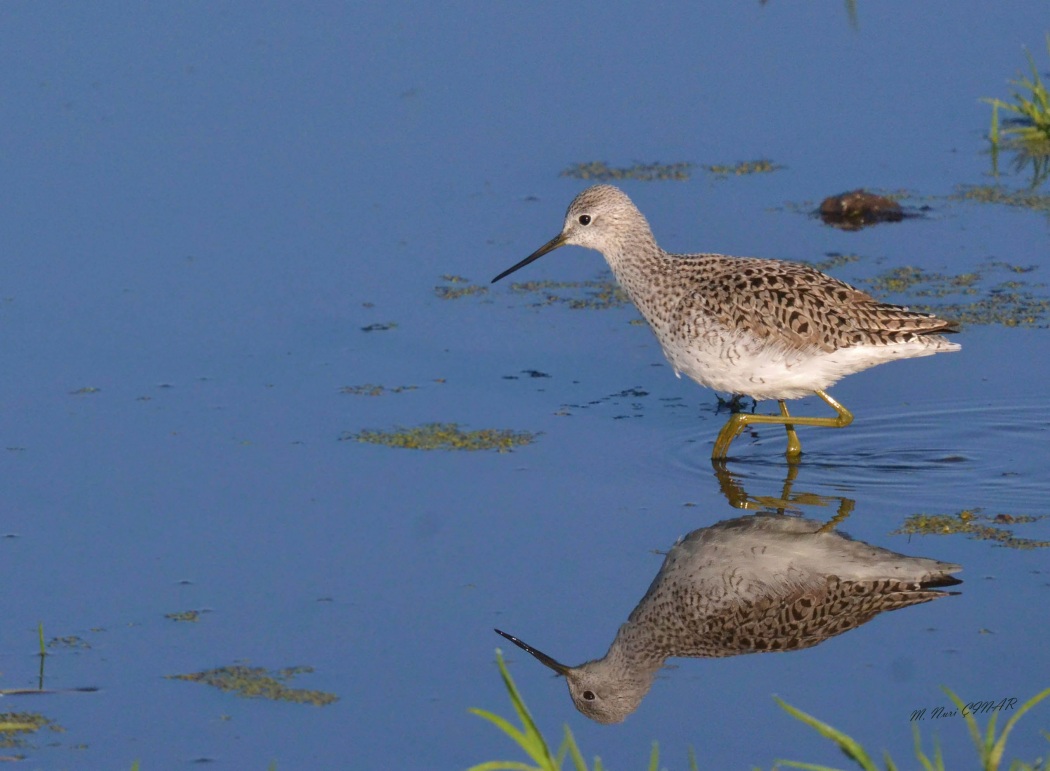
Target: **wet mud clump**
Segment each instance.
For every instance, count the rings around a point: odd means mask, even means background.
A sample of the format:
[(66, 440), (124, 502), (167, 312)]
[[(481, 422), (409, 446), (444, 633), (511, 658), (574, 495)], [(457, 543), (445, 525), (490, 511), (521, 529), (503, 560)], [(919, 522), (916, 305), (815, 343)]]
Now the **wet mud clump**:
[(858, 189), (826, 198), (821, 202), (818, 212), (823, 223), (846, 230), (856, 230), (882, 222), (900, 222), (905, 216), (899, 203), (888, 197), (875, 194), (862, 189)]

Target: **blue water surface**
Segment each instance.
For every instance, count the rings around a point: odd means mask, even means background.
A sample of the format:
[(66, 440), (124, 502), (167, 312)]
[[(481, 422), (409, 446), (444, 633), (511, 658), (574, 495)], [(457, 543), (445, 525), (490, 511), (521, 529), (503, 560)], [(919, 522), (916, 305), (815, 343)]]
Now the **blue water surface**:
[[(0, 371), (2, 467), (0, 690), (39, 687), (38, 623), (51, 646), (42, 697), (3, 696), (4, 711), (38, 711), (62, 726), (14, 750), (34, 769), (175, 768), (205, 759), (225, 768), (458, 768), (522, 753), (468, 707), (512, 713), (493, 661), (500, 646), (541, 728), (556, 742), (567, 722), (585, 751), (612, 769), (642, 768), (656, 739), (666, 768), (685, 768), (691, 746), (702, 769), (768, 767), (778, 758), (843, 764), (835, 747), (776, 707), (774, 693), (910, 767), (912, 710), (948, 704), (942, 684), (970, 699), (1027, 698), (1050, 683), (1044, 609), (1050, 596), (1046, 549), (1018, 550), (964, 537), (894, 534), (912, 513), (1047, 515), (1050, 342), (1046, 328), (967, 325), (960, 353), (880, 367), (842, 382), (833, 392), (858, 418), (846, 431), (803, 431), (804, 458), (793, 490), (854, 502), (844, 530), (877, 546), (963, 564), (961, 595), (889, 614), (810, 651), (674, 663), (624, 725), (599, 727), (574, 711), (562, 682), (490, 631), (497, 625), (571, 664), (601, 656), (679, 535), (739, 514), (723, 496), (707, 457), (722, 421), (714, 394), (675, 377), (632, 307), (578, 311), (497, 285), (487, 294), (446, 301), (434, 293), (447, 274), (483, 284), (559, 232), (566, 204), (588, 183), (559, 174), (574, 163), (694, 163), (688, 181), (623, 182), (666, 248), (818, 261), (833, 252), (860, 257), (832, 272), (854, 282), (900, 265), (953, 275), (1001, 262), (1038, 268), (1021, 279), (1046, 298), (1047, 217), (1034, 211), (951, 200), (959, 185), (991, 183), (985, 96), (1006, 97), (1029, 48), (1045, 68), (1046, 3), (937, 2), (910, 5), (751, 3), (348, 4), (7, 2), (0, 11), (0, 198)], [(541, 433), (514, 453), (421, 452), (355, 443), (347, 434), (435, 422)], [(313, 668), (287, 684), (339, 696), (329, 707), (245, 698), (165, 676), (235, 665)], [(861, 186), (904, 192), (927, 216), (849, 234), (808, 215), (824, 196)], [(779, 496), (787, 476), (781, 430), (741, 439), (729, 467), (751, 496)], [(597, 253), (564, 248), (513, 278), (564, 281), (609, 278)], [(951, 768), (969, 767), (974, 756), (960, 718), (922, 721), (924, 740), (938, 736)], [(1010, 735), (1008, 757), (1047, 755), (1045, 702)], [(769, 174), (719, 178), (700, 167), (765, 158), (784, 168)], [(373, 397), (340, 392), (364, 384), (415, 388)], [(1050, 539), (1042, 520), (1013, 527), (1020, 537)], [(196, 624), (164, 617), (187, 609), (204, 611)], [(802, 507), (806, 516), (833, 516), (834, 505)], [(1028, 184), (1024, 172), (1000, 180), (1013, 190)]]

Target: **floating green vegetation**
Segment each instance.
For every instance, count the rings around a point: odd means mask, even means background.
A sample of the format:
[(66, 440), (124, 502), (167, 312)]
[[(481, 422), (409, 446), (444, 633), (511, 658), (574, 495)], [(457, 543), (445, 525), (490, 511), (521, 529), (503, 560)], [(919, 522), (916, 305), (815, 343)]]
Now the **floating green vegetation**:
[(959, 511), (954, 514), (930, 514), (920, 513), (908, 517), (900, 529), (893, 532), (894, 535), (947, 535), (962, 534), (972, 539), (992, 541), (1006, 547), (1018, 549), (1050, 548), (1050, 541), (1038, 540), (1017, 537), (1007, 525), (1027, 524), (1046, 519), (1046, 515), (1014, 515), (1001, 513), (993, 515), (984, 514), (980, 508)]
[(71, 395), (85, 395), (99, 393), (101, 389), (94, 387), (86, 386), (70, 392)]
[(510, 285), (510, 291), (520, 294), (531, 294), (538, 297), (531, 305), (537, 307), (558, 304), (563, 304), (574, 310), (603, 310), (622, 307), (630, 302), (626, 293), (613, 279), (584, 281), (541, 281), (515, 282)]
[[(994, 148), (1013, 143), (1023, 144), (1029, 151), (1035, 151), (1042, 155), (1050, 154), (1050, 93), (1041, 79), (1039, 70), (1031, 53), (1026, 50), (1030, 77), (1022, 76), (1009, 82), (1013, 87), (1012, 102), (991, 98), (982, 100), (992, 106), (992, 112), (989, 139)], [(1014, 116), (1000, 123), (1000, 109)], [(1050, 33), (1046, 37), (1047, 49), (1050, 53)]]
[(983, 325), (1000, 324), (1007, 327), (1047, 327), (1050, 320), (1050, 299), (1037, 296), (1021, 287), (1020, 282), (1006, 282), (990, 290), (987, 297), (970, 303), (948, 303), (935, 306), (913, 305), (914, 309), (926, 312), (933, 312), (964, 324)]
[(379, 396), (385, 393), (401, 393), (407, 391), (417, 390), (419, 386), (411, 385), (386, 387), (381, 385), (369, 384), (364, 384), (355, 386), (345, 386), (339, 389), (340, 393), (355, 395), (374, 396)]
[(522, 375), (530, 379), (547, 379), (552, 378), (550, 374), (534, 369), (528, 369), (524, 370), (521, 370), (518, 375), (507, 375), (503, 376), (503, 379), (508, 380), (517, 380)]
[[(590, 767), (566, 723), (562, 741), (556, 752), (541, 733), (506, 667), (501, 651), (496, 649), (496, 662), (520, 727), (504, 717), (489, 711), (473, 708), (469, 711), (494, 725), (514, 741), (535, 765), (520, 761), (501, 760), (485, 762), (473, 766), (467, 771), (560, 771), (568, 760), (575, 771), (601, 771), (604, 767), (598, 756)], [(967, 704), (949, 688), (943, 688), (955, 706), (955, 714), (964, 719), (971, 739), (976, 749), (981, 771), (998, 771), (1003, 761), (1007, 739), (1022, 716), (1050, 695), (1050, 688), (1042, 691), (1017, 707), (997, 736), (996, 727), (999, 709), (1012, 709), (1016, 700), (1012, 698), (990, 708), (979, 707), (991, 713), (983, 733), (974, 716), (975, 703)], [(777, 704), (793, 717), (811, 727), (836, 744), (841, 751), (863, 771), (877, 771), (877, 766), (863, 746), (853, 738), (774, 696)], [(917, 723), (912, 723), (916, 759), (926, 771), (945, 771), (941, 750), (935, 739), (932, 760), (924, 753)], [(1047, 771), (1046, 761), (1042, 759), (1030, 764), (1016, 760), (1008, 766), (1012, 771)], [(830, 767), (792, 761), (778, 760), (773, 767), (774, 771), (783, 767), (831, 771)], [(659, 746), (654, 741), (647, 768), (651, 771), (660, 771)], [(694, 750), (688, 748), (688, 766), (691, 771), (699, 771)], [(885, 751), (883, 755), (887, 771), (894, 771), (898, 767)]]
[(953, 275), (928, 272), (921, 268), (905, 266), (891, 269), (864, 282), (876, 291), (893, 294), (909, 294), (913, 296), (940, 297), (952, 294), (976, 294), (978, 290), (975, 285), (982, 279), (980, 273), (975, 272)]
[(201, 612), (197, 610), (189, 610), (185, 611), (169, 613), (165, 614), (165, 618), (169, 619), (176, 622), (197, 622), (200, 618)]
[(70, 636), (57, 637), (53, 638), (47, 642), (47, 648), (52, 648), (56, 649), (60, 648), (71, 649), (90, 649), (92, 645), (78, 635), (68, 635)]
[(855, 254), (845, 254), (832, 252), (826, 254), (824, 260), (814, 261), (800, 260), (796, 260), (797, 262), (808, 265), (820, 271), (826, 271), (833, 270), (846, 265), (860, 261), (861, 257)]
[(368, 429), (356, 434), (347, 432), (340, 436), (341, 441), (355, 441), (400, 448), (423, 450), (459, 450), (468, 451), (495, 450), (502, 453), (511, 451), (515, 447), (527, 445), (534, 441), (538, 434), (527, 432), (517, 432), (505, 429), (485, 429), (465, 432), (455, 423), (431, 423), (413, 428), (399, 427), (392, 431), (384, 431)]
[(984, 186), (960, 186), (956, 193), (948, 197), (952, 200), (956, 200), (1005, 205), (1050, 214), (1050, 195), (1037, 193), (1030, 191), (1012, 191), (997, 185), (995, 186), (984, 185)]
[(271, 673), (262, 668), (257, 668), (242, 666), (232, 666), (183, 675), (170, 675), (166, 678), (204, 683), (228, 692), (233, 692), (244, 698), (260, 698), (272, 700), (325, 706), (339, 700), (337, 696), (321, 691), (289, 688), (284, 683), (300, 674), (310, 673), (314, 671), (312, 667), (304, 666), (286, 668)]
[(574, 164), (562, 171), (560, 175), (584, 180), (607, 181), (628, 179), (642, 181), (685, 180), (689, 179), (693, 164), (685, 162), (666, 164), (657, 163), (645, 164), (638, 164), (628, 167), (610, 167), (603, 161)]
[(702, 165), (703, 169), (721, 178), (727, 178), (731, 176), (739, 176), (765, 173), (769, 173), (785, 168), (781, 165), (777, 164), (768, 159), (759, 159), (752, 161), (742, 162), (731, 165), (718, 164), (714, 165)]
[(489, 290), (487, 286), (470, 283), (470, 279), (455, 275), (444, 275), (440, 277), (447, 285), (439, 285), (434, 288), (435, 295), (442, 299), (457, 299), (467, 296), (475, 296), (487, 294)]
[(23, 748), (30, 746), (25, 737), (45, 728), (53, 732), (61, 733), (65, 730), (52, 720), (37, 713), (21, 712), (0, 713), (0, 749)]
[(366, 332), (385, 331), (397, 328), (397, 322), (387, 322), (385, 323), (374, 323), (361, 328), (361, 331)]
[(642, 417), (643, 404), (639, 400), (649, 396), (649, 392), (639, 387), (633, 387), (582, 403), (563, 403), (556, 414), (561, 416), (573, 414), (568, 410), (583, 410), (610, 404), (615, 407), (619, 407), (626, 402), (625, 408), (630, 411), (626, 414), (613, 415), (613, 419), (624, 419), (630, 417)]
[(929, 272), (913, 267), (894, 268), (872, 278), (860, 281), (875, 293), (883, 295), (902, 295), (909, 298), (934, 298), (941, 299), (953, 296), (969, 298), (963, 301), (935, 304), (908, 303), (913, 309), (925, 312), (931, 312), (964, 324), (984, 325), (997, 324), (1010, 327), (1044, 327), (1050, 325), (1050, 298), (1036, 294), (1032, 289), (1045, 287), (1040, 283), (1025, 283), (1014, 278), (989, 286), (984, 282), (988, 274), (1026, 274), (1035, 270), (1035, 266), (1018, 266), (999, 261), (988, 261), (977, 271), (952, 275)]

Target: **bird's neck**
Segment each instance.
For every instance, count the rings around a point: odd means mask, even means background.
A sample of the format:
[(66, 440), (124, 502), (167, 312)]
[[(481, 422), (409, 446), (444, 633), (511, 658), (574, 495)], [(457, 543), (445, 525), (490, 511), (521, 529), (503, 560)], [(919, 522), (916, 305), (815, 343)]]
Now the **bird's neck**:
[(673, 258), (658, 246), (648, 227), (641, 230), (636, 230), (615, 249), (603, 253), (617, 281), (650, 324), (659, 319), (660, 309), (665, 303), (658, 302), (674, 271)]
[(646, 692), (656, 673), (662, 668), (669, 653), (656, 643), (653, 635), (645, 633), (649, 630), (631, 622), (627, 622), (621, 626), (603, 661), (611, 668), (630, 674), (630, 678), (645, 687)]

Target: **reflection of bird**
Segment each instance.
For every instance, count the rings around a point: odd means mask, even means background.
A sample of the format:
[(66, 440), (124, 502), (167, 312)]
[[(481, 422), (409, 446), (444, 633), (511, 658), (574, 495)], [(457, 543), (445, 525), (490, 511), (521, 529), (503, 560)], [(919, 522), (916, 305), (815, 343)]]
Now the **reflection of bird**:
[(793, 487), (798, 475), (799, 468), (798, 464), (788, 464), (784, 481), (779, 496), (751, 496), (743, 486), (743, 478), (728, 471), (723, 461), (713, 461), (712, 465), (722, 493), (734, 508), (752, 510), (763, 510), (769, 513), (784, 513), (800, 511), (802, 506), (826, 507), (834, 503), (838, 506), (834, 517), (822, 526), (821, 532), (832, 530), (851, 514), (856, 504), (856, 500), (842, 496), (828, 496), (805, 492), (794, 492)]
[[(902, 307), (878, 302), (869, 295), (808, 266), (781, 261), (710, 254), (675, 255), (665, 252), (657, 243), (644, 216), (621, 190), (607, 184), (584, 189), (570, 204), (561, 233), (524, 260), (494, 278), (495, 282), (564, 244), (580, 245), (602, 252), (617, 279), (652, 328), (674, 370), (716, 390), (779, 401), (780, 416), (735, 413), (717, 437), (712, 457), (724, 458), (733, 439), (752, 423), (775, 423), (787, 426), (789, 459), (802, 453), (794, 425), (847, 426), (853, 416), (823, 391), (842, 377), (881, 363), (959, 349), (940, 334), (956, 330), (954, 323)], [(790, 417), (785, 401), (815, 393), (837, 412), (834, 418)]]
[(508, 634), (495, 630), (566, 678), (574, 704), (584, 714), (601, 723), (619, 722), (636, 709), (650, 687), (656, 673), (669, 657), (721, 657), (758, 652), (786, 651), (810, 647), (869, 621), (879, 613), (948, 596), (932, 588), (961, 583), (948, 574), (961, 570), (959, 565), (903, 555), (832, 532), (820, 532), (821, 522), (788, 516), (760, 514), (729, 520), (694, 531), (674, 545), (646, 594), (621, 627), (605, 656), (574, 667), (566, 666)]

